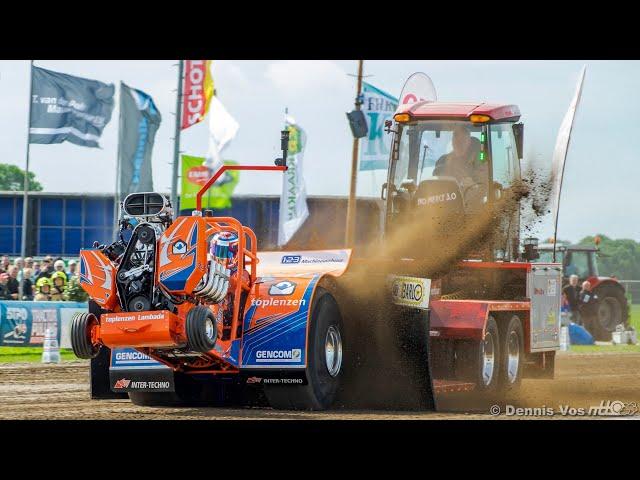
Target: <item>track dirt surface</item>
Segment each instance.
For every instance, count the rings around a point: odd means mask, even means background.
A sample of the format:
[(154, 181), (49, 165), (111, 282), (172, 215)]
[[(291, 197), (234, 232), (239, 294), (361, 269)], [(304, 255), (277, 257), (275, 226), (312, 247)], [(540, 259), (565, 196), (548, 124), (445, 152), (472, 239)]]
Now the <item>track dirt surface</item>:
[[(238, 409), (218, 408), (161, 408), (139, 407), (126, 400), (90, 400), (88, 390), (89, 371), (88, 362), (70, 362), (58, 365), (24, 364), (0, 364), (0, 419), (231, 419), (235, 420), (274, 419), (331, 419), (382, 420), (421, 419), (425, 420), (446, 419), (511, 419), (534, 418), (575, 419), (583, 416), (560, 416), (559, 407), (565, 405), (575, 408), (587, 408), (600, 405), (601, 401), (617, 401), (640, 404), (640, 354), (629, 353), (625, 354), (609, 353), (581, 355), (562, 353), (556, 360), (556, 380), (525, 380), (519, 393), (496, 401), (492, 399), (475, 399), (472, 404), (469, 398), (456, 393), (438, 397), (439, 412), (372, 410), (336, 410), (324, 412), (298, 412), (251, 408)], [(507, 404), (515, 407), (552, 408), (557, 414), (537, 416), (504, 415)], [(488, 411), (493, 404), (500, 406), (502, 414), (493, 417)], [(633, 416), (640, 420), (640, 413)]]

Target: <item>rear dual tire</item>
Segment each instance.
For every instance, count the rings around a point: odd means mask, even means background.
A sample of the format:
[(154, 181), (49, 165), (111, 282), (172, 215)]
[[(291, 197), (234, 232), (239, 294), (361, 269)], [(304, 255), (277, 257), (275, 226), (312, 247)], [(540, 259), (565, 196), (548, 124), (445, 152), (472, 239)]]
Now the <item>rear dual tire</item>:
[(524, 359), (524, 337), (522, 324), (518, 316), (513, 315), (508, 322), (502, 322), (500, 326), (501, 344), (501, 357), (498, 381), (499, 386), (499, 390), (505, 393), (517, 390), (520, 386), (522, 378)]
[(523, 328), (520, 319), (514, 315), (507, 321), (502, 321), (499, 327), (494, 317), (490, 316), (487, 321), (483, 340), (479, 342), (462, 342), (458, 344), (455, 356), (455, 374), (457, 379), (474, 383), (478, 393), (490, 394), (498, 392), (504, 393), (515, 390), (520, 386), (522, 376), (524, 356), (524, 347)]
[(343, 330), (341, 314), (336, 301), (325, 289), (317, 288), (312, 313), (309, 323), (306, 376), (308, 385), (264, 385), (264, 392), (270, 405), (275, 409), (294, 410), (324, 410), (331, 407), (335, 400), (339, 390), (343, 373), (344, 361)]

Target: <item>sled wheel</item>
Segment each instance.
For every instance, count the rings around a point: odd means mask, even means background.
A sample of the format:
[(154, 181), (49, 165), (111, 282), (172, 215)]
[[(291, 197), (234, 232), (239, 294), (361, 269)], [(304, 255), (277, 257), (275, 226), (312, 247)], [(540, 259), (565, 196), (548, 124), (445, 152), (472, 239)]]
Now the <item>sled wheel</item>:
[(212, 312), (209, 308), (202, 306), (196, 306), (188, 312), (186, 319), (186, 326), (185, 326), (188, 344), (188, 348), (193, 351), (201, 352), (205, 353), (210, 351), (215, 347), (218, 333), (216, 320)]
[(344, 366), (344, 353), (342, 320), (337, 302), (326, 290), (319, 288), (315, 292), (316, 298), (312, 307), (312, 313), (309, 323), (306, 376), (308, 385), (264, 385), (264, 392), (271, 406), (276, 409), (311, 410), (323, 410), (329, 408), (335, 400), (339, 388)]
[(455, 365), (456, 377), (460, 380), (472, 382), (476, 384), (476, 391), (487, 393), (494, 392), (497, 388), (499, 374), (500, 340), (497, 324), (494, 318), (490, 316), (487, 321), (483, 340), (479, 341), (464, 341), (457, 344), (456, 351)]
[(507, 322), (502, 322), (499, 330), (501, 343), (499, 369), (498, 379), (500, 391), (507, 392), (518, 389), (522, 379), (524, 352), (524, 344), (522, 324), (518, 316), (514, 316)]
[(92, 343), (91, 336), (91, 331), (93, 326), (99, 324), (96, 316), (91, 313), (80, 313), (73, 316), (71, 327), (71, 340), (73, 352), (78, 358), (85, 359), (92, 359), (96, 357), (100, 351), (101, 345)]

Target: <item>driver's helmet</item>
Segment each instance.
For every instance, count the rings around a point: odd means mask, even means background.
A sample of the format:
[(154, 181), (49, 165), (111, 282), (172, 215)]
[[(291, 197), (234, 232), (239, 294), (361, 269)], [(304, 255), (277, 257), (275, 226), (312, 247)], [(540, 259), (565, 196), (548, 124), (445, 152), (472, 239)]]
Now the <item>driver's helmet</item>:
[(49, 293), (49, 291), (52, 285), (52, 281), (47, 277), (41, 277), (41, 278), (37, 280), (36, 285), (37, 290), (40, 292), (45, 293)]
[(232, 272), (237, 271), (238, 259), (238, 235), (234, 232), (223, 231), (215, 234), (210, 243), (210, 254), (216, 261)]

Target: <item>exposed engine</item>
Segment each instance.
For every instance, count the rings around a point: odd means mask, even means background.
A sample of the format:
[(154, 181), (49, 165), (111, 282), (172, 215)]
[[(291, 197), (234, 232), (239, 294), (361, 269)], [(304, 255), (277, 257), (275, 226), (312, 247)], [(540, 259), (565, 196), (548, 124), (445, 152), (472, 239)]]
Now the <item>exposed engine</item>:
[[(168, 199), (157, 193), (130, 194), (122, 204), (122, 213), (119, 223), (119, 240), (109, 245), (96, 246), (113, 262), (117, 271), (115, 279), (120, 309), (124, 311), (139, 312), (153, 310), (163, 310), (176, 311), (176, 306), (186, 301), (194, 303), (215, 304), (221, 303), (228, 295), (231, 278), (237, 271), (238, 237), (236, 233), (223, 231), (214, 234), (209, 244), (206, 262), (207, 268), (199, 282), (191, 291), (178, 294), (163, 286), (156, 271), (160, 254), (160, 240), (164, 232), (173, 225), (172, 209)], [(184, 240), (176, 240), (171, 245), (171, 254), (178, 258), (188, 258), (192, 253)]]

